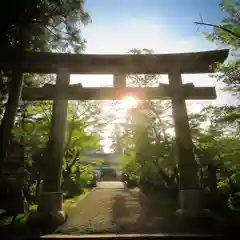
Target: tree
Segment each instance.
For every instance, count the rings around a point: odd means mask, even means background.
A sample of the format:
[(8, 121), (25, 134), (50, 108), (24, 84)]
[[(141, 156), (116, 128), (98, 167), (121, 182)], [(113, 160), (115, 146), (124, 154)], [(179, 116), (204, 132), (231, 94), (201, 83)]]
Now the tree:
[[(145, 124), (138, 125), (140, 116), (135, 118), (137, 122), (134, 123), (130, 116), (128, 120), (125, 129), (126, 133), (124, 139), (124, 148), (128, 150), (128, 155), (123, 157), (122, 162), (122, 169), (129, 171), (129, 174), (137, 174), (137, 176), (154, 185), (163, 182), (168, 186), (178, 182), (178, 168), (175, 141), (174, 137), (171, 133), (173, 129), (172, 123), (170, 120), (171, 115), (168, 111), (170, 107), (168, 102), (164, 103), (161, 101), (151, 101), (145, 100), (139, 102), (135, 111), (144, 116), (146, 120)], [(199, 113), (195, 114), (189, 113), (190, 126), (193, 138), (196, 160), (199, 166), (199, 171), (205, 171), (208, 180), (205, 185), (216, 191), (218, 181), (216, 177), (219, 168), (224, 173), (228, 169), (236, 167), (239, 163), (239, 149), (238, 145), (239, 141), (239, 121), (233, 118), (229, 118), (228, 114), (230, 108), (220, 107), (208, 106)], [(156, 76), (150, 76), (129, 76), (130, 83), (136, 84), (141, 87), (157, 85), (159, 80)], [(239, 110), (234, 107), (235, 115), (239, 115)], [(133, 53), (141, 54), (141, 51), (135, 49)], [(221, 174), (222, 178), (226, 177), (226, 174)], [(134, 163), (136, 167), (135, 172), (133, 169)], [(234, 152), (230, 149), (234, 146)], [(141, 156), (141, 152), (146, 154)], [(130, 80), (133, 79), (133, 83)]]
[[(41, 177), (38, 173), (45, 167), (44, 154), (47, 154), (45, 150), (48, 140), (50, 119), (51, 117), (51, 105), (50, 101), (40, 102), (21, 102), (18, 104), (21, 91), (22, 85), (33, 86), (38, 86), (50, 81), (54, 81), (56, 76), (43, 76), (35, 74), (25, 74), (23, 80), (21, 77), (21, 72), (18, 68), (18, 62), (21, 62), (23, 51), (37, 51), (72, 52), (79, 53), (84, 49), (85, 41), (81, 36), (80, 26), (89, 23), (90, 19), (89, 14), (83, 9), (84, 1), (72, 0), (56, 0), (52, 1), (44, 0), (38, 1), (36, 0), (19, 2), (14, 0), (10, 2), (4, 1), (4, 7), (0, 11), (0, 19), (2, 23), (0, 27), (0, 40), (2, 56), (10, 50), (15, 51), (16, 59), (12, 59), (13, 67), (10, 72), (0, 67), (0, 82), (1, 125), (0, 130), (1, 140), (0, 149), (1, 154), (0, 158), (1, 162), (5, 158), (9, 142), (9, 137), (16, 140), (24, 145), (25, 156), (24, 159), (26, 164), (25, 167), (29, 169), (31, 174), (31, 178), (30, 185), (34, 185), (36, 179), (40, 181)], [(18, 116), (15, 117), (16, 111)]]
[[(0, 9), (9, 13), (7, 16), (2, 11), (0, 19), (3, 24), (1, 24), (0, 32), (1, 45), (3, 53), (8, 54), (9, 49), (14, 49), (17, 58), (13, 60), (13, 68), (10, 72), (1, 68), (0, 76), (1, 108), (3, 110), (7, 101), (7, 108), (1, 114), (3, 118), (1, 123), (0, 132), (4, 142), (1, 138), (1, 161), (5, 158), (9, 141), (10, 132), (14, 124), (14, 117), (16, 113), (22, 86), (24, 82), (21, 77), (21, 72), (18, 67), (21, 61), (23, 50), (42, 51), (79, 52), (83, 50), (85, 42), (81, 37), (80, 32), (80, 25), (88, 23), (90, 19), (88, 13), (84, 11), (83, 7), (84, 1), (70, 0), (66, 0), (62, 1), (58, 0), (50, 1), (41, 0), (41, 1), (34, 0), (32, 1), (26, 1), (22, 2), (16, 1), (9, 2), (5, 1), (5, 7)], [(27, 75), (27, 82), (33, 83), (34, 79), (30, 80), (31, 76)]]
[(222, 19), (219, 25), (217, 25), (201, 22), (194, 22), (201, 25), (209, 26), (213, 27), (213, 33), (205, 33), (206, 38), (209, 40), (217, 43), (224, 46), (230, 47), (232, 55), (231, 59), (227, 62), (221, 65), (216, 65), (216, 70), (222, 72), (217, 78), (225, 83), (227, 86), (225, 90), (233, 92), (233, 94), (239, 98), (240, 96), (240, 63), (239, 58), (240, 56), (238, 51), (240, 47), (240, 19), (239, 14), (240, 10), (240, 6), (237, 0), (222, 0), (220, 5), (220, 9), (226, 13), (226, 17)]
[[(46, 0), (36, 1), (38, 0), (20, 2), (16, 0), (9, 2), (5, 0), (4, 8), (1, 9), (1, 22), (5, 24), (1, 24), (1, 45), (5, 48), (13, 47), (20, 41), (19, 34), (22, 36), (21, 41), (24, 39), (24, 50), (44, 51), (45, 50), (67, 52), (65, 51), (78, 52), (84, 48), (84, 42), (80, 34), (80, 26), (89, 22), (90, 18), (88, 14), (84, 9), (84, 1), (70, 0), (56, 0), (50, 1)], [(7, 12), (9, 13), (7, 15), (3, 14)]]
[(206, 132), (199, 138), (200, 142), (205, 138), (211, 138), (215, 140), (208, 140), (208, 145), (204, 144), (205, 152), (211, 159), (220, 161), (222, 166), (224, 165), (228, 170), (231, 169), (239, 164), (238, 157), (239, 159), (239, 148), (237, 147), (239, 143), (240, 115), (239, 107), (240, 91), (240, 63), (239, 59), (240, 35), (240, 15), (239, 17), (240, 7), (238, 1), (234, 0), (222, 0), (219, 6), (221, 10), (225, 12), (226, 16), (221, 21), (218, 25), (202, 22), (195, 22), (196, 24), (210, 27), (214, 27), (212, 33), (205, 33), (206, 38), (211, 41), (215, 42), (220, 45), (229, 47), (231, 51), (231, 57), (223, 64), (216, 64), (215, 69), (221, 73), (214, 77), (226, 84), (224, 90), (232, 93), (236, 98), (237, 102), (229, 106), (216, 107), (210, 106), (201, 111), (204, 115), (208, 114), (208, 119), (212, 123)]
[[(84, 178), (91, 180), (91, 177), (87, 176), (93, 171), (91, 164), (88, 166), (83, 166), (82, 162), (81, 153), (89, 149), (98, 149), (100, 145), (100, 138), (99, 134), (92, 130), (97, 126), (98, 128), (98, 119), (100, 119), (99, 110), (98, 106), (93, 107), (93, 106), (86, 103), (84, 104), (74, 101), (68, 105), (68, 117), (65, 148), (63, 162), (64, 189), (72, 195), (80, 192), (83, 186), (83, 182), (80, 186), (76, 183), (78, 178), (76, 174), (77, 169), (80, 168)], [(50, 101), (46, 101), (42, 102), (39, 102), (38, 105), (28, 105), (26, 106), (24, 119), (18, 118), (12, 133), (15, 140), (23, 145), (24, 149), (24, 159), (26, 168), (30, 173), (29, 188), (36, 189), (31, 193), (34, 197), (38, 191), (38, 187), (31, 187), (34, 186), (39, 186), (43, 178), (44, 169), (47, 167), (47, 146), (49, 138), (49, 134), (51, 121), (52, 105)]]
[[(85, 41), (81, 36), (80, 26), (89, 23), (90, 19), (89, 14), (83, 9), (84, 1), (72, 0), (61, 0), (47, 1), (43, 0), (39, 1), (36, 0), (20, 2), (15, 0), (13, 2), (5, 1), (4, 8), (1, 8), (0, 16), (0, 20), (2, 23), (0, 29), (0, 37), (2, 50), (11, 48), (15, 48), (21, 43), (21, 51), (25, 50), (40, 51), (80, 52), (85, 48)], [(1, 98), (1, 104), (3, 104), (6, 100), (8, 90), (11, 77), (11, 74), (1, 70), (0, 84)], [(25, 78), (25, 83), (29, 82), (29, 77)], [(30, 82), (36, 82), (36, 78)], [(7, 17), (4, 13), (8, 12)]]
[[(122, 158), (122, 168), (130, 175), (137, 176), (142, 184), (148, 186), (167, 185), (176, 184), (177, 182), (176, 177), (176, 170), (177, 166), (176, 163), (174, 138), (170, 133), (173, 127), (171, 117), (171, 113), (169, 113), (170, 103), (169, 101), (161, 101), (141, 100), (135, 109), (130, 109), (128, 119), (125, 126), (125, 133), (123, 139), (123, 146), (128, 154)], [(149, 87), (158, 86), (160, 81), (160, 76), (146, 74), (144, 75), (132, 75), (128, 76), (128, 84), (137, 87)], [(129, 53), (136, 54), (152, 54), (153, 50), (144, 49), (142, 50), (134, 49), (129, 51)], [(136, 167), (135, 171), (131, 168), (135, 165)]]
[[(240, 57), (239, 53), (240, 43), (240, 19), (239, 14), (240, 10), (240, 6), (237, 0), (222, 0), (220, 4), (220, 9), (226, 13), (226, 17), (222, 19), (219, 25), (217, 25), (201, 22), (195, 22), (198, 24), (213, 27), (213, 33), (205, 33), (206, 38), (209, 40), (217, 43), (224, 46), (230, 47), (231, 51), (231, 58), (225, 63), (221, 65), (216, 63), (215, 70), (221, 73), (216, 76), (219, 81), (221, 81), (227, 85), (223, 90), (230, 92), (237, 98), (237, 102), (231, 106), (225, 106), (217, 109), (218, 111), (223, 113), (225, 122), (230, 122), (237, 121), (239, 127), (239, 121), (240, 117), (239, 110), (240, 88)], [(240, 126), (237, 130), (239, 131)]]
[(80, 113), (78, 109), (83, 106), (76, 102), (69, 105), (68, 123), (67, 128), (67, 133), (65, 149), (65, 169), (68, 173), (72, 173), (72, 168), (79, 164), (80, 160), (80, 156), (83, 151), (90, 149), (98, 149), (100, 146), (100, 136), (96, 133), (92, 133), (89, 131), (87, 131), (87, 127), (94, 125), (89, 119), (93, 117), (98, 116), (98, 111), (96, 112), (90, 111), (92, 112), (86, 111)]

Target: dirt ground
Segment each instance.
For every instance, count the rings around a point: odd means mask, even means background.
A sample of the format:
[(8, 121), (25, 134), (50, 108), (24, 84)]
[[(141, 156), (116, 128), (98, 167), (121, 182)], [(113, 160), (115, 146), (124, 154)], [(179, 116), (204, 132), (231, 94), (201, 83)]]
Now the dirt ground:
[[(176, 204), (176, 199), (160, 195), (156, 196), (146, 196), (137, 191), (127, 189), (119, 182), (102, 182), (97, 189), (96, 189), (84, 199), (78, 203), (78, 205), (70, 210), (69, 213), (67, 222), (62, 226), (57, 229), (56, 234), (73, 234), (106, 233), (116, 233), (120, 234), (129, 233), (180, 233), (178, 232), (186, 233), (203, 231), (200, 229), (194, 229), (188, 224), (183, 226), (183, 222), (176, 219), (175, 211), (177, 207)], [(209, 232), (213, 232), (216, 226), (213, 226), (209, 223), (205, 221), (204, 231)], [(209, 231), (205, 229), (206, 225)]]

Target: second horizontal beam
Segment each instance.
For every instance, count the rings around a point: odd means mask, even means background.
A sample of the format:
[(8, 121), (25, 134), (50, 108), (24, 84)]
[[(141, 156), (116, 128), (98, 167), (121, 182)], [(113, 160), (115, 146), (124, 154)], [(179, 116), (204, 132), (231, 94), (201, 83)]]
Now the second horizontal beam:
[(174, 90), (170, 89), (168, 85), (161, 85), (160, 87), (156, 87), (136, 88), (132, 87), (124, 88), (112, 88), (108, 87), (94, 88), (84, 88), (80, 86), (73, 85), (69, 85), (69, 87), (62, 88), (58, 88), (54, 85), (48, 85), (41, 88), (24, 88), (22, 92), (22, 100), (54, 100), (58, 99), (77, 100), (121, 100), (128, 96), (133, 96), (140, 100), (149, 99), (155, 100), (158, 99), (171, 99), (171, 96), (175, 94), (182, 94), (185, 99), (193, 100), (210, 99), (216, 99), (216, 91), (214, 87), (196, 87), (189, 85), (184, 85), (180, 88)]

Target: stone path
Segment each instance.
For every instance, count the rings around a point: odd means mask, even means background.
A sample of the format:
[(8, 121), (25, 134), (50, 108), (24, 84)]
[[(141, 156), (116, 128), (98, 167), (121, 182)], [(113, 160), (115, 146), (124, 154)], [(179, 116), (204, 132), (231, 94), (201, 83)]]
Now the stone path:
[(97, 188), (84, 199), (78, 203), (78, 205), (70, 210), (67, 222), (62, 226), (57, 229), (56, 234), (69, 234), (73, 235), (82, 234), (89, 234), (93, 233), (98, 234), (111, 233), (116, 234), (133, 234), (176, 233), (188, 233), (219, 232), (219, 226), (216, 226), (206, 220), (201, 220), (204, 226), (195, 228), (192, 220), (185, 222), (176, 218), (175, 210), (177, 209), (176, 198), (162, 195), (148, 196), (142, 194), (134, 190), (129, 190), (120, 182), (100, 182)]
[(120, 182), (100, 182), (95, 190), (84, 199), (74, 208), (70, 210), (68, 219), (65, 225), (61, 226), (57, 231), (57, 233), (66, 234), (97, 233), (157, 233), (165, 231), (168, 232), (166, 223), (170, 215), (169, 211), (174, 211), (176, 206), (171, 206), (171, 201), (165, 202), (162, 206), (158, 200), (153, 198), (144, 196), (133, 190), (125, 189), (124, 185)]
[(97, 187), (99, 189), (123, 189), (125, 188), (125, 184), (124, 186), (123, 182), (117, 181), (105, 181), (101, 182), (98, 182)]

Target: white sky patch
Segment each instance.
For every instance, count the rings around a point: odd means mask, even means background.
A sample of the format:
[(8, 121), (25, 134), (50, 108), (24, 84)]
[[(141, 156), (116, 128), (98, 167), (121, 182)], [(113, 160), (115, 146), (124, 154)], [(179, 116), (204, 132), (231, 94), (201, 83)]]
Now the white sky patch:
[[(105, 25), (95, 24), (91, 24), (82, 30), (83, 35), (87, 41), (87, 47), (85, 53), (90, 54), (125, 54), (132, 48), (142, 49), (144, 48), (153, 49), (155, 53), (178, 53), (210, 50), (210, 46), (214, 46), (211, 44), (207, 45), (201, 33), (194, 32), (192, 36), (185, 36), (187, 37), (178, 39), (171, 37), (171, 29), (158, 24), (153, 20), (132, 19), (121, 23)], [(189, 75), (182, 75), (183, 83), (193, 82), (195, 86), (216, 86), (218, 99), (209, 101), (205, 100), (197, 101), (187, 101), (188, 109), (197, 113), (205, 105), (210, 104), (225, 104), (230, 103), (234, 100), (229, 94), (221, 92), (220, 89), (223, 88), (223, 84), (221, 84), (207, 74), (194, 74)], [(111, 87), (113, 83), (112, 80), (112, 75), (72, 75), (70, 83), (82, 83), (84, 87)], [(105, 150), (108, 151), (110, 146), (109, 133), (107, 129), (102, 143), (106, 145)], [(168, 82), (167, 76), (162, 76), (161, 82)], [(105, 107), (107, 112), (109, 108)]]
[(163, 25), (159, 25), (156, 21), (149, 19), (150, 20), (133, 19), (131, 20), (119, 23), (106, 25), (91, 24), (83, 29), (83, 35), (87, 40), (87, 46), (86, 53), (99, 54), (126, 54), (130, 49), (135, 48), (141, 49), (142, 48), (148, 48), (152, 49), (157, 53), (166, 53), (189, 52), (199, 50), (199, 42), (196, 36), (199, 37), (199, 34), (195, 35), (182, 39), (175, 39), (171, 37), (171, 29), (166, 29)]

